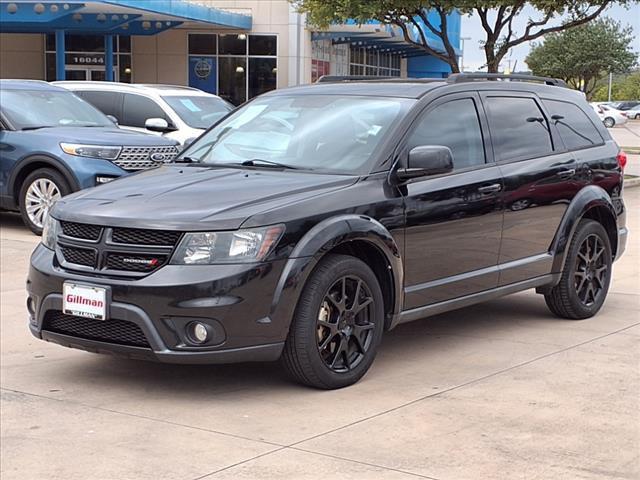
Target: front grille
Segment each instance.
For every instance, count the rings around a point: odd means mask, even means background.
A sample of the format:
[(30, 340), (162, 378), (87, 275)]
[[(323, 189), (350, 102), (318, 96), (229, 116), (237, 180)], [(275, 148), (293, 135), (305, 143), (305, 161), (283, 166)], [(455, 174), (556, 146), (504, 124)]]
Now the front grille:
[(70, 222), (63, 221), (61, 222), (62, 230), (63, 234), (69, 237), (77, 238), (81, 239), (97, 241), (100, 236), (102, 228), (100, 226)]
[(58, 333), (79, 338), (98, 341), (115, 344), (122, 345), (151, 348), (143, 332), (139, 326), (131, 322), (117, 319), (101, 320), (96, 320), (65, 314), (60, 311), (49, 310), (45, 315), (42, 329), (49, 332)]
[[(163, 163), (171, 162), (178, 153), (178, 149), (174, 146), (153, 146), (149, 147), (135, 146), (124, 146), (118, 158), (113, 162), (124, 170), (133, 171), (147, 169), (157, 167)], [(151, 160), (151, 156), (155, 154), (161, 154), (164, 158), (158, 161)]]
[(134, 229), (120, 228), (114, 228), (112, 235), (112, 242), (117, 243), (139, 245), (168, 246), (175, 246), (181, 234), (180, 232), (155, 230)]
[(111, 270), (115, 270), (135, 272), (142, 272), (146, 273), (151, 272), (163, 265), (168, 257), (161, 255), (150, 255), (126, 254), (108, 253), (106, 264), (106, 269)]
[(96, 261), (96, 251), (92, 249), (77, 248), (71, 247), (61, 247), (62, 253), (65, 261), (73, 264), (92, 267), (95, 267)]

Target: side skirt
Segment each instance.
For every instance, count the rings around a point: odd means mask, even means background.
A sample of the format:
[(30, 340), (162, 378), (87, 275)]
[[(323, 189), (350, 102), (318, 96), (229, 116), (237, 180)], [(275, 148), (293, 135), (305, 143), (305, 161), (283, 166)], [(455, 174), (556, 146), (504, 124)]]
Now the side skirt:
[(396, 325), (424, 318), (490, 300), (521, 291), (556, 283), (559, 281), (560, 274), (549, 274), (524, 281), (502, 286), (497, 288), (425, 306), (404, 311), (400, 313), (392, 324), (391, 328), (395, 327)]

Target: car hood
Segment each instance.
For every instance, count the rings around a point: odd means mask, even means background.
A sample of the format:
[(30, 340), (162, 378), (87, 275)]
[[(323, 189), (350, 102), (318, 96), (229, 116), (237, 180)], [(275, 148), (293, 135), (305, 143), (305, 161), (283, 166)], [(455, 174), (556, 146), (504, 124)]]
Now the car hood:
[(176, 145), (177, 141), (145, 133), (130, 131), (114, 127), (60, 127), (44, 128), (27, 132), (35, 137), (48, 137), (60, 142), (73, 143), (83, 143), (95, 145), (120, 146), (135, 146)]
[(261, 169), (212, 168), (196, 166), (169, 165), (127, 176), (105, 185), (81, 191), (61, 199), (52, 210), (52, 216), (61, 220), (110, 226), (191, 231), (237, 229), (251, 216), (344, 188), (356, 182), (359, 177), (286, 171), (273, 171)]

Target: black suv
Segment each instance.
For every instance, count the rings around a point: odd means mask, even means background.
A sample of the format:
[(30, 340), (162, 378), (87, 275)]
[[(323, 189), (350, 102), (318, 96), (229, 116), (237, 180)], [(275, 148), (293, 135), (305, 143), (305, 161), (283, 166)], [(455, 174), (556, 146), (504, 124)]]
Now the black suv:
[(580, 320), (595, 315), (603, 305), (611, 279), (612, 261), (623, 253), (627, 236), (622, 191), (625, 157), (583, 97), (554, 80), (525, 77), (525, 81), (498, 81), (501, 77), (460, 75), (437, 81), (329, 78), (319, 84), (269, 92), (233, 112), (186, 149), (174, 163), (66, 197), (52, 208), (41, 243), (32, 255), (28, 284), (28, 306), (31, 332), (38, 338), (81, 349), (176, 363), (218, 363), (280, 360), (296, 380), (320, 388), (339, 388), (355, 383), (370, 368), (384, 332), (403, 323), (535, 287), (557, 317)]

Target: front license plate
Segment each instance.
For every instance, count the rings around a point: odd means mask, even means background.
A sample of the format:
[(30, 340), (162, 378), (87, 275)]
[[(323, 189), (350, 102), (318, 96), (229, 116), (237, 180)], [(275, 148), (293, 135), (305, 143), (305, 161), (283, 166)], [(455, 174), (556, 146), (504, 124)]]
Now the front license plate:
[(105, 288), (71, 283), (64, 283), (63, 288), (63, 313), (88, 318), (100, 320), (105, 320), (107, 308), (107, 297)]

